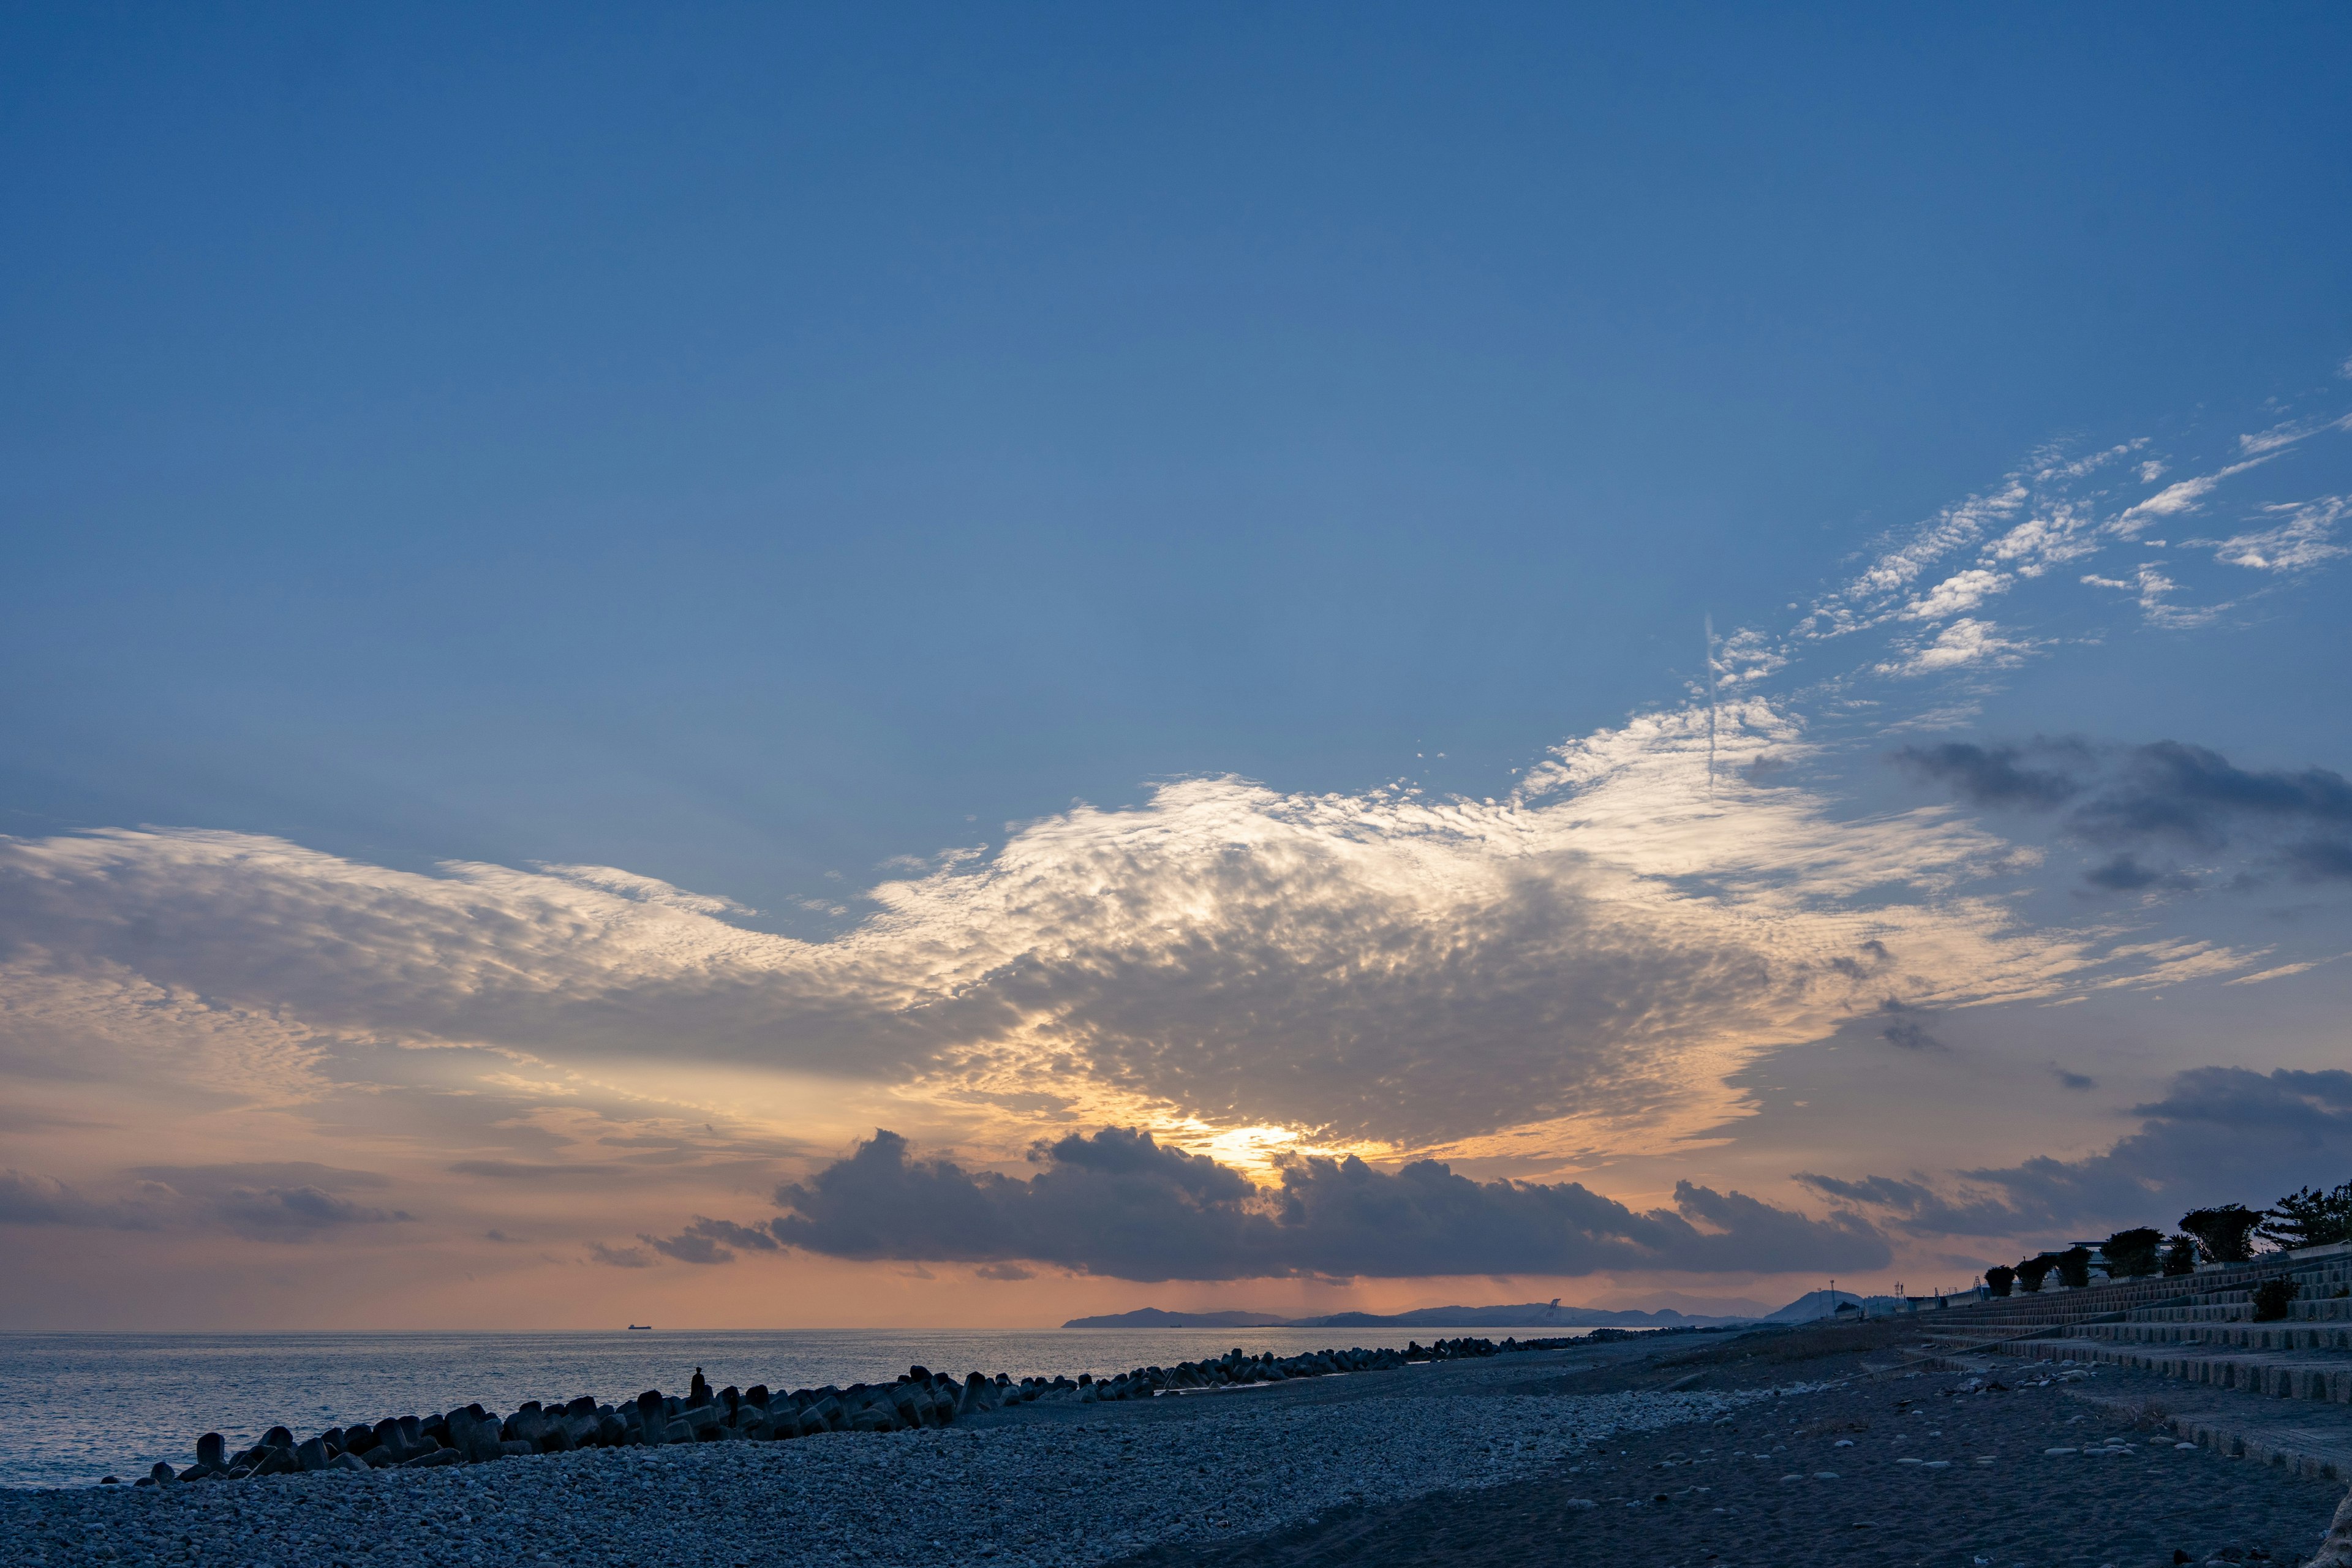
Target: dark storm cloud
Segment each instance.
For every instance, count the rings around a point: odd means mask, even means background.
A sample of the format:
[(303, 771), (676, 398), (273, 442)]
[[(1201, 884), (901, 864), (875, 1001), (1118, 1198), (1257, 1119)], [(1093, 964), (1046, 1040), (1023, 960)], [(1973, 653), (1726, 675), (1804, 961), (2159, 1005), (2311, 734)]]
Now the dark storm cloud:
[(2245, 847), (2301, 881), (2352, 879), (2352, 782), (2329, 769), (2252, 770), (2240, 768), (2209, 748), (2169, 740), (2136, 746), (2095, 745), (2084, 741), (2036, 739), (2028, 742), (1989, 746), (1960, 742), (1901, 748), (1890, 760), (1916, 776), (1943, 784), (1969, 804), (1994, 808), (2057, 811), (2069, 836), (2115, 853), (2085, 877), (2095, 886), (2119, 891), (2188, 885), (2188, 878), (2144, 864), (2135, 852), (2159, 845), (2208, 853)]
[(2352, 1072), (2342, 1070), (2257, 1072), (2236, 1068), (2202, 1068), (2178, 1074), (2161, 1100), (2134, 1108), (2143, 1125), (2104, 1152), (2071, 1162), (2039, 1156), (2014, 1166), (1962, 1171), (1948, 1192), (1920, 1177), (1843, 1180), (1807, 1173), (1796, 1178), (1828, 1197), (1887, 1211), (1905, 1230), (1925, 1235), (2020, 1236), (2137, 1224), (2170, 1226), (2186, 1209), (2236, 1201), (2256, 1208), (2308, 1182), (2332, 1185), (2352, 1163)]
[(793, 1247), (844, 1258), (1043, 1264), (1136, 1280), (1295, 1276), (1579, 1275), (1617, 1268), (1700, 1271), (1874, 1268), (1889, 1258), (1884, 1238), (1851, 1213), (1818, 1220), (1734, 1194), (1681, 1183), (1672, 1208), (1639, 1213), (1579, 1184), (1474, 1181), (1428, 1160), (1385, 1173), (1356, 1159), (1299, 1158), (1282, 1166), (1279, 1188), (1263, 1194), (1237, 1172), (1131, 1131), (1113, 1129), (1039, 1147), (1032, 1158), (1043, 1168), (1026, 1179), (966, 1170), (946, 1160), (914, 1158), (905, 1140), (886, 1131), (809, 1180), (779, 1188), (775, 1237)]

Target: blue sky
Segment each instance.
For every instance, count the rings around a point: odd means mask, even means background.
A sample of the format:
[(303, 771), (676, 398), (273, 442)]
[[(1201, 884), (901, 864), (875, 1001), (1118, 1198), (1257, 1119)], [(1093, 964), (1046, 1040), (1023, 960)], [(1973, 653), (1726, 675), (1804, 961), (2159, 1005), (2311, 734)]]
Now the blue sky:
[[(1591, 849), (1548, 818), (1541, 853), (1608, 858), (1637, 884), (1731, 875), (1654, 815), (1706, 658), (1703, 616), (1751, 655), (1740, 763), (1785, 752), (1809, 803), (1747, 833), (1788, 857), (1753, 876), (1802, 881), (1842, 825), (1951, 813), (1887, 860), (1997, 879), (1991, 839), (2039, 860), (2000, 886), (2046, 957), (2069, 939), (2271, 953), (2146, 1008), (2077, 974), (2111, 1085), (2095, 1115), (2068, 1090), (1988, 1163), (2108, 1148), (2179, 1072), (2322, 1066), (2346, 921), (2335, 883), (2296, 881), (2284, 817), (2174, 840), (2101, 839), (2056, 807), (2017, 813), (1884, 760), (1904, 745), (2084, 736), (2074, 805), (2125, 788), (2158, 740), (2207, 748), (2257, 782), (2352, 767), (2336, 500), (2352, 489), (2350, 20), (2338, 8), (1756, 12), (1254, 6), (728, 8), (19, 9), (0, 24), (0, 826), (38, 868), (5, 885), (23, 1082), (55, 1085), (63, 977), (129, 976), (235, 1011), (248, 1066), (282, 1028), (311, 1089), (187, 1089), (229, 1120), (175, 1160), (209, 1169), (267, 1100), (278, 1165), (442, 1171), (468, 1089), (409, 1068), (595, 1037), (656, 1082), (742, 1068), (821, 1074), (694, 1159), (750, 1194), (821, 1168), (870, 1112), (978, 1167), (1125, 1119), (1225, 1155), (1246, 1127), (1319, 1128), (1310, 1145), (1590, 1184), (1646, 1210), (1687, 1176), (1822, 1215), (1799, 1170), (1858, 1179), (1881, 1152), (1738, 1095), (1886, 1026), (1874, 1006), (1683, 1019), (1680, 1055), (1580, 1035), (1549, 994), (1496, 979), (1491, 1016), (1440, 977), (1383, 1006), (1475, 1014), (1444, 1115), (1360, 1103), (1310, 1067), (1386, 1061), (1309, 986), (1249, 1003), (1267, 1038), (1171, 985), (1086, 965), (1011, 1006), (1086, 1013), (1083, 1086), (1051, 1105), (970, 1065), (1010, 1038), (976, 1021), (938, 1038), (840, 1026), (845, 955), (903, 939), (968, 988), (1057, 941), (1034, 910), (887, 892), (927, 868), (1035, 886), (1179, 820), (1244, 841), (1306, 798), (1505, 801), (1546, 764), (1608, 772), (1644, 829)], [(353, 938), (317, 888), (395, 874), (446, 887), (445, 863), (611, 868), (712, 900), (689, 944), (777, 933), (828, 974), (742, 1016), (655, 1003), (671, 983), (473, 928), (458, 945), (541, 976), (604, 974), (627, 1027), (495, 1005), (373, 1007), (411, 926)], [(2043, 1087), (2066, 1045), (1977, 915), (1952, 905), (1908, 1005), (1945, 1054), (2008, 1051)], [(2, 1160), (137, 1232), (131, 1157), (108, 1134), (26, 1125)], [(152, 826), (299, 847), (302, 897), (193, 866), (186, 839), (90, 860), (89, 834)], [(1988, 521), (1839, 637), (1816, 617), (1975, 498)], [(1424, 936), (1445, 872), (1402, 857), (1365, 873), (1347, 918)], [(2069, 506), (2105, 533), (2034, 576), (1972, 553)], [(1688, 953), (1682, 915), (1605, 901), (1604, 942)], [(285, 1110), (394, 1082), (435, 1105), (401, 1122)], [(1512, 1091), (1622, 1131), (1514, 1134), (1491, 1105)], [(245, 968), (194, 933), (288, 931), (299, 903), (311, 934)], [(1923, 1115), (1939, 1093), (1909, 1053), (1862, 1110)], [(551, 1161), (586, 1133), (519, 1101), (497, 1125)], [(557, 1204), (541, 1227), (550, 1258), (618, 1247)], [(1207, 950), (1292, 931), (1296, 911), (1198, 932)], [(1579, 995), (1568, 942), (1514, 957)], [(1308, 904), (1303, 862), (1267, 850), (1266, 884)], [(1848, 919), (1879, 895), (1849, 879), (1819, 893)], [(1625, 1119), (1683, 1094), (1670, 1136)], [(2232, 992), (2224, 975), (2320, 965)], [(1707, 1117), (1748, 1131), (1694, 1153)], [(2219, 475), (2168, 511), (2130, 509)]]

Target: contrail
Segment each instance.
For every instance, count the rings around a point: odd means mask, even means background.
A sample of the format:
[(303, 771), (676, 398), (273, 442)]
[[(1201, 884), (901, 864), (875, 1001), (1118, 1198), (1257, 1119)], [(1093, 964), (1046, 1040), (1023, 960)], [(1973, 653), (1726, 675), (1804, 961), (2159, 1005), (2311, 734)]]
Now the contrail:
[(1705, 616), (1706, 661), (1708, 702), (1709, 700), (1707, 769), (1708, 790), (1710, 801), (1715, 798), (1717, 724), (1717, 693), (1716, 641), (1710, 611)]

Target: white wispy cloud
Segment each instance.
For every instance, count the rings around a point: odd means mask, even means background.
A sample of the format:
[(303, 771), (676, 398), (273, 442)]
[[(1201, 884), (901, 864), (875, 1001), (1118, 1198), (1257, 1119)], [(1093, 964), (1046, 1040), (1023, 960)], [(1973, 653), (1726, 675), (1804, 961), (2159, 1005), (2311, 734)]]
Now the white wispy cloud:
[(1969, 668), (2009, 668), (2020, 663), (2034, 646), (2030, 640), (2005, 637), (1992, 621), (1964, 616), (1938, 631), (1932, 638), (1897, 641), (1895, 656), (1876, 666), (1879, 674), (1900, 677), (1915, 677), (1945, 673)]
[(2347, 548), (2336, 541), (2337, 525), (2352, 507), (2352, 498), (2338, 495), (2300, 503), (2263, 508), (2261, 514), (2270, 526), (2246, 531), (2214, 542), (2217, 560), (2225, 564), (2280, 574), (2305, 571), (2347, 553)]

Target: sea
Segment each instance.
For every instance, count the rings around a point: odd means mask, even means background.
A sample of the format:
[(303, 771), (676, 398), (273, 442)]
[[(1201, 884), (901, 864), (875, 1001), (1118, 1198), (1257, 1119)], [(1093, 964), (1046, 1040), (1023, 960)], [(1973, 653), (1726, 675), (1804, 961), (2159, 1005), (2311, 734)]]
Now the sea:
[(1380, 1348), (1463, 1334), (1496, 1338), (1520, 1331), (1576, 1338), (1591, 1330), (1517, 1331), (1418, 1325), (1399, 1329), (1094, 1329), (1090, 1330), (626, 1331), (525, 1333), (0, 1333), (0, 1487), (64, 1487), (94, 1484), (111, 1475), (129, 1484), (161, 1459), (181, 1468), (194, 1462), (196, 1436), (216, 1429), (234, 1450), (281, 1423), (300, 1436), (352, 1421), (436, 1413), (474, 1402), (503, 1414), (533, 1398), (548, 1404), (584, 1394), (615, 1404), (648, 1388), (683, 1394), (698, 1367), (713, 1386), (789, 1388), (888, 1381), (917, 1363), (939, 1373), (1076, 1377), (1218, 1356), (1232, 1349), (1286, 1355), (1334, 1347)]

